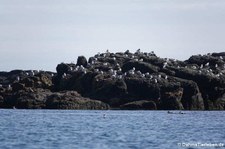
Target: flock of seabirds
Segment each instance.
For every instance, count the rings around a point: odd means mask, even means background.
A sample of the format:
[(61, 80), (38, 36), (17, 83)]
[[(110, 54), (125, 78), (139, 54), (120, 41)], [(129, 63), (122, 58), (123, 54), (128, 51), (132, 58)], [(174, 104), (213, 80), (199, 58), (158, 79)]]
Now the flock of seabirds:
[[(127, 76), (129, 77), (130, 76), (135, 75), (140, 77), (144, 79), (147, 79), (152, 82), (157, 83), (160, 79), (164, 78), (165, 80), (169, 79), (167, 75), (162, 76), (161, 74), (156, 75), (154, 74), (150, 74), (149, 72), (143, 73), (134, 67), (130, 70), (126, 72), (123, 72), (121, 67), (119, 63), (116, 63), (114, 69), (112, 68), (107, 72), (98, 69), (94, 69), (94, 71), (103, 75), (108, 74), (113, 78), (117, 79), (121, 79)], [(108, 49), (106, 52), (101, 54), (99, 53), (93, 58), (89, 64), (88, 62), (86, 68), (82, 65), (78, 66), (79, 65), (74, 65), (70, 67), (70, 71), (73, 72), (81, 72), (85, 74), (90, 70), (92, 70), (89, 68), (94, 68), (93, 65), (101, 63), (99, 60), (109, 57), (115, 61), (116, 61), (116, 57), (111, 57), (111, 54)], [(199, 67), (195, 65), (191, 66), (184, 66), (184, 68), (190, 68), (196, 71), (200, 74), (204, 74), (216, 77), (219, 77), (223, 75), (223, 71), (215, 74), (211, 68), (210, 67), (210, 63), (208, 62), (205, 64), (201, 64)], [(138, 58), (138, 57), (143, 56), (155, 56), (154, 50), (149, 53), (144, 53), (139, 50), (141, 49), (138, 49), (134, 54), (130, 54), (129, 50), (126, 51), (125, 57), (137, 61), (143, 62), (143, 58), (139, 59)], [(165, 68), (174, 62), (179, 61), (175, 59), (164, 58), (164, 62), (162, 68)], [(25, 75), (30, 77), (34, 76), (43, 70), (31, 70), (30, 72), (26, 72)], [(103, 62), (102, 65), (106, 67), (110, 65), (108, 62)], [(20, 76), (16, 76), (16, 81), (20, 82)], [(6, 87), (10, 90), (11, 89), (11, 85), (9, 83)], [(66, 79), (66, 78), (68, 74), (64, 73), (62, 77)], [(215, 64), (214, 68), (218, 68), (218, 64)], [(177, 68), (179, 69), (183, 67), (178, 65)], [(55, 73), (51, 73), (52, 77), (56, 74)], [(219, 56), (221, 57), (219, 58), (223, 60), (223, 56)], [(3, 87), (2, 83), (1, 85), (0, 83), (0, 87)], [(225, 69), (225, 64), (223, 65), (224, 69)], [(208, 53), (209, 56), (212, 53)]]

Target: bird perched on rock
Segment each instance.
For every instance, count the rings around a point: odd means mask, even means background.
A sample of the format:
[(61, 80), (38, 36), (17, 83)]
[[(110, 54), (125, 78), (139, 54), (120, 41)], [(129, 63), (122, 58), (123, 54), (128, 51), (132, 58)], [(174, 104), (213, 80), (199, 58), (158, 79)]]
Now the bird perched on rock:
[(215, 64), (215, 68), (219, 67), (218, 66), (218, 64)]
[(201, 64), (200, 69), (204, 68), (203, 67), (203, 64)]
[(207, 68), (209, 66), (209, 62), (208, 61), (205, 65)]
[(20, 81), (20, 77), (18, 75), (16, 78), (17, 81)]
[(165, 77), (166, 81), (168, 78), (167, 74)]

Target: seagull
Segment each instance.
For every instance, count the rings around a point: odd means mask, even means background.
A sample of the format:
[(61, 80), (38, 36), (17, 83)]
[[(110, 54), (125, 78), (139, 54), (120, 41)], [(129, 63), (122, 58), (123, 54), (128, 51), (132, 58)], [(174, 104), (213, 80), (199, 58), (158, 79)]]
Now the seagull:
[(192, 66), (192, 69), (196, 69), (196, 66)]
[(64, 79), (67, 75), (65, 72), (63, 75), (63, 77)]
[(33, 70), (31, 72), (31, 76), (34, 76), (35, 74)]
[(154, 77), (151, 75), (150, 78), (151, 79)]
[(115, 73), (114, 75), (112, 75), (113, 78), (117, 78), (116, 77)]
[(215, 68), (219, 67), (218, 66), (218, 64), (215, 64)]
[(137, 71), (137, 74), (140, 75), (142, 74), (141, 71)]
[(167, 62), (164, 62), (163, 64), (163, 68), (165, 68), (167, 66)]
[(91, 61), (91, 64), (95, 64), (95, 61)]
[(134, 75), (134, 71), (132, 71), (128, 72), (132, 75)]
[(122, 75), (119, 75), (118, 78), (121, 79), (122, 79)]
[(208, 61), (205, 65), (205, 66), (209, 66), (209, 62)]
[(113, 70), (113, 69), (110, 69), (109, 71), (112, 75), (114, 71)]
[(165, 77), (166, 81), (168, 78), (167, 74)]
[(17, 81), (20, 81), (20, 77), (18, 75), (16, 78)]
[(200, 69), (204, 68), (203, 67), (203, 64), (201, 64)]
[(158, 76), (159, 80), (161, 77), (160, 73)]

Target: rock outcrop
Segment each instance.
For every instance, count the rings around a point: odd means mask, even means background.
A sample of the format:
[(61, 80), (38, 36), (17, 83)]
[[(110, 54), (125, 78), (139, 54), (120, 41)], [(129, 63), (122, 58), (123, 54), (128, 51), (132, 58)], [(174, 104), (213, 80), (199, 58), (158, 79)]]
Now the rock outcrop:
[(109, 52), (97, 54), (87, 60), (84, 56), (78, 57), (76, 64), (70, 63), (71, 64), (61, 63), (56, 67), (57, 73), (42, 71), (30, 71), (14, 70), (10, 72), (0, 72), (0, 108), (36, 108), (59, 109), (127, 109), (150, 110), (225, 110), (225, 52), (191, 56), (188, 60), (184, 61), (157, 57), (154, 52), (144, 53), (138, 50), (134, 53), (126, 52), (111, 53)]

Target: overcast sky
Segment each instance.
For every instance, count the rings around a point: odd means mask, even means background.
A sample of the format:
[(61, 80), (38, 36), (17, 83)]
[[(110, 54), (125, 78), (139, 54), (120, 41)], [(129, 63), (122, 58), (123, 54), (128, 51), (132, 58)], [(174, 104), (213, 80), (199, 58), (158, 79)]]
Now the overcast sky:
[(99, 52), (105, 52), (107, 48), (112, 52), (124, 51), (128, 49), (133, 52), (139, 48), (143, 51), (149, 52), (154, 50), (157, 55), (161, 57), (168, 57), (183, 60), (194, 54), (204, 54), (210, 52), (220, 52), (225, 51), (225, 0), (0, 0), (0, 71), (8, 71), (14, 69), (39, 69), (55, 71), (56, 65), (62, 62), (69, 62), (76, 61), (77, 56), (82, 55), (89, 57)]

